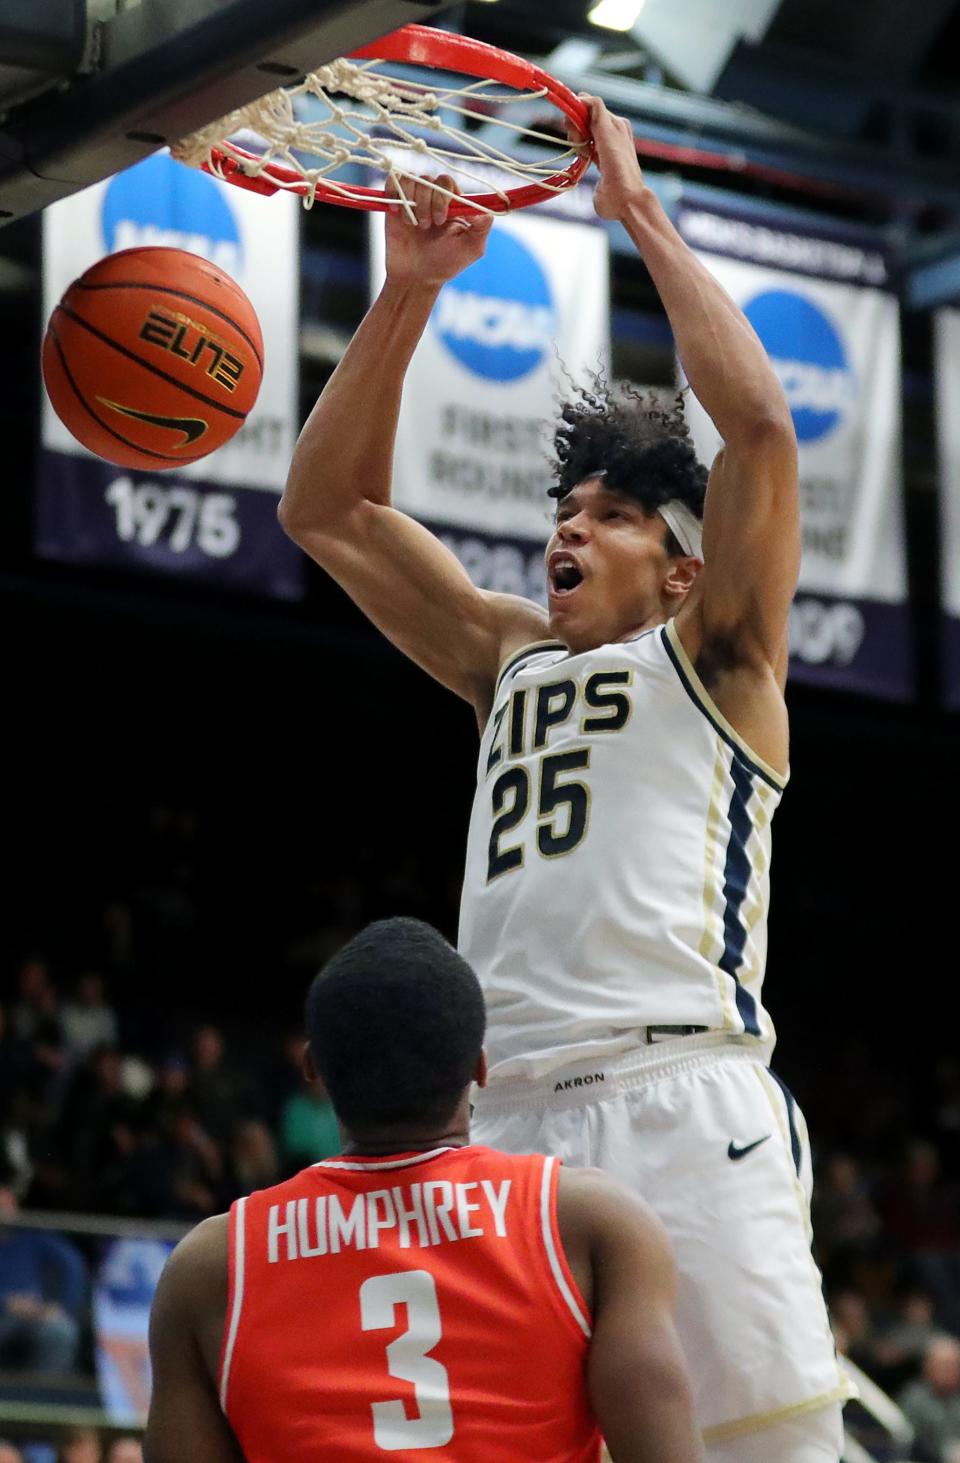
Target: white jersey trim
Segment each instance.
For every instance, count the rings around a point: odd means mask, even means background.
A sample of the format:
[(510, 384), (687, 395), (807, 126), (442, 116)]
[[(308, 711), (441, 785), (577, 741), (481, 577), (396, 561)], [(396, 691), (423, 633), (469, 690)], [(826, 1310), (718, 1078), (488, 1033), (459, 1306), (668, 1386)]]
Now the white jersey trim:
[(545, 1248), (554, 1280), (566, 1304), (584, 1335), (589, 1339), (592, 1333), (591, 1327), (584, 1315), (568, 1283), (557, 1252), (553, 1232), (551, 1205), (552, 1176), (557, 1161), (555, 1157), (546, 1157), (544, 1164), (541, 1189), (541, 1224)]
[(402, 1159), (395, 1159), (360, 1161), (352, 1161), (337, 1159), (323, 1160), (311, 1166), (353, 1171), (372, 1171), (404, 1168), (424, 1163), (444, 1153), (455, 1151), (452, 1146), (444, 1146)]
[(680, 639), (675, 622), (672, 618), (662, 629), (668, 653), (671, 652), (685, 688), (717, 730), (757, 771), (779, 791), (783, 791), (789, 779), (789, 768), (785, 774), (776, 770), (761, 758), (732, 726), (722, 714), (703, 684)]
[(221, 1374), (219, 1396), (221, 1408), (225, 1415), (227, 1411), (227, 1398), (231, 1366), (236, 1342), (244, 1297), (245, 1239), (245, 1209), (247, 1201), (246, 1196), (238, 1201), (235, 1212), (233, 1239), (233, 1303)]

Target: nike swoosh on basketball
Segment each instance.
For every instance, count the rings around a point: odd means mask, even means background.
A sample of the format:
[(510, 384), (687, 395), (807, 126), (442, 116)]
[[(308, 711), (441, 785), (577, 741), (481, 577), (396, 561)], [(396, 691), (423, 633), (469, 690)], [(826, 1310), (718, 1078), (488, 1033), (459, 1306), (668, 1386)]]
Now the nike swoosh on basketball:
[(208, 429), (208, 424), (204, 419), (185, 417), (174, 417), (159, 415), (124, 406), (102, 397), (96, 398), (104, 405), (123, 415), (148, 424), (169, 428), (183, 433), (185, 439), (181, 446), (191, 445), (202, 437)]
[(751, 1143), (745, 1145), (741, 1145), (735, 1140), (731, 1140), (728, 1145), (727, 1154), (728, 1158), (735, 1161), (741, 1159), (765, 1142), (773, 1135), (767, 1134)]

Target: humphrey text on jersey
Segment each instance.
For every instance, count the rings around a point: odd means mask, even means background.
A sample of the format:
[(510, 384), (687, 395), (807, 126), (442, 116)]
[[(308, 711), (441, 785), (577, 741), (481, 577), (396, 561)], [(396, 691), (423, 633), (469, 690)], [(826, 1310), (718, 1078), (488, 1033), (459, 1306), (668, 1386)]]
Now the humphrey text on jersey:
[(289, 1200), (283, 1205), (270, 1206), (267, 1229), (267, 1258), (270, 1263), (339, 1254), (343, 1249), (379, 1249), (382, 1234), (390, 1233), (401, 1248), (432, 1246), (484, 1237), (508, 1238), (507, 1212), (512, 1180), (495, 1183), (485, 1178), (478, 1183), (441, 1180), (392, 1186), (350, 1196), (346, 1205), (336, 1193)]

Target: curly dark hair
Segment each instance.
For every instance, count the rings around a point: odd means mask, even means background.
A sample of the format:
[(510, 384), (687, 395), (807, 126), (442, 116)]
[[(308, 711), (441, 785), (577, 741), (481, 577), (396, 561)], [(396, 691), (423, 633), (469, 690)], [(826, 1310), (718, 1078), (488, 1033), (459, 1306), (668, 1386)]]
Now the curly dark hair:
[[(594, 374), (589, 387), (578, 387), (575, 399), (563, 403), (554, 436), (554, 483), (547, 493), (558, 501), (580, 483), (602, 472), (609, 487), (637, 501), (649, 515), (671, 500), (679, 500), (702, 520), (708, 470), (697, 460), (683, 411), (683, 394), (679, 392), (671, 408), (666, 408), (654, 398), (629, 386), (611, 387), (601, 374)], [(683, 553), (680, 547), (668, 534), (668, 548), (671, 553)]]

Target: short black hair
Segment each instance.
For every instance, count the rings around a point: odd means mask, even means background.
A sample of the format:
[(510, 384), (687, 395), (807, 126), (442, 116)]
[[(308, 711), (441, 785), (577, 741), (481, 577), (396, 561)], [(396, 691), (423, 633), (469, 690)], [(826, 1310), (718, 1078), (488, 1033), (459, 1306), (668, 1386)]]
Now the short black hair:
[[(602, 474), (608, 487), (638, 502), (650, 516), (672, 499), (684, 503), (697, 518), (702, 520), (708, 473), (706, 467), (697, 459), (684, 414), (682, 392), (668, 408), (651, 395), (625, 384), (614, 389), (600, 373), (593, 373), (589, 387), (578, 387), (574, 398), (563, 404), (554, 434), (554, 483), (548, 490), (549, 495), (560, 500), (581, 482)], [(670, 552), (684, 553), (679, 543), (670, 548), (671, 534), (667, 535)]]
[(337, 1115), (345, 1125), (359, 1132), (402, 1123), (444, 1123), (451, 1117), (475, 1073), (485, 1034), (485, 1008), (479, 981), (470, 966), (433, 927), (413, 918), (392, 918), (370, 924), (339, 951), (313, 981), (306, 999), (306, 1033), (317, 1071), (326, 1086)]

